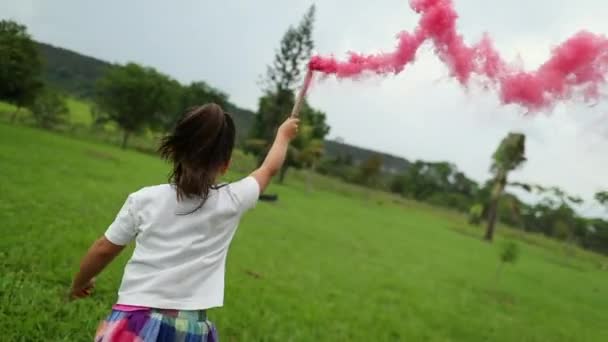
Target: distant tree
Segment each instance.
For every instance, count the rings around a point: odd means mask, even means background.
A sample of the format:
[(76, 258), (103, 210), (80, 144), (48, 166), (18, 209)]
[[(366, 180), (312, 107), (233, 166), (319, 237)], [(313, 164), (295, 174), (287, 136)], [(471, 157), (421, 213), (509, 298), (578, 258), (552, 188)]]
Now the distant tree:
[(281, 169), (279, 175), (279, 182), (283, 182), (287, 170), (291, 167), (307, 167), (312, 169), (316, 168), (317, 163), (323, 153), (324, 149), (323, 139), (330, 129), (325, 125), (325, 114), (312, 108), (305, 102), (301, 109), (300, 116), (301, 120), (300, 125), (300, 132), (296, 138), (291, 142), (285, 164)]
[(407, 182), (407, 178), (403, 175), (399, 174), (394, 176), (390, 183), (389, 188), (392, 193), (403, 195), (405, 191)]
[(377, 179), (381, 172), (383, 163), (381, 155), (376, 154), (371, 156), (366, 160), (360, 164), (359, 169), (359, 173), (358, 177), (359, 183), (363, 185), (372, 186), (377, 183)]
[(317, 165), (324, 152), (323, 141), (314, 137), (315, 132), (313, 127), (304, 123), (303, 125), (300, 125), (300, 133), (293, 143), (299, 143), (301, 147), (293, 152), (295, 154), (297, 161), (301, 167), (309, 169), (307, 176), (307, 188), (309, 192), (312, 191), (312, 175), (316, 170)]
[(604, 191), (600, 192), (597, 192), (594, 197), (597, 202), (608, 210), (608, 191)]
[(267, 67), (266, 77), (262, 81), (267, 92), (275, 92), (281, 90), (292, 91), (301, 83), (303, 74), (306, 72), (306, 64), (309, 60), (314, 46), (312, 35), (316, 10), (313, 4), (305, 14), (297, 27), (290, 26), (282, 38), (279, 49), (276, 53), (273, 63)]
[(325, 158), (320, 161), (318, 166), (317, 171), (325, 175), (329, 175), (341, 179), (345, 181), (353, 181), (355, 175), (358, 170), (353, 166), (353, 159), (350, 154), (342, 155), (340, 154), (332, 158)]
[(436, 185), (431, 178), (428, 172), (429, 168), (429, 164), (423, 161), (417, 160), (408, 167), (403, 175), (404, 179), (404, 195), (419, 200), (425, 200), (438, 190)]
[(484, 238), (488, 241), (492, 241), (494, 233), (497, 216), (498, 202), (507, 184), (507, 180), (509, 172), (521, 166), (526, 161), (525, 154), (525, 135), (517, 133), (509, 133), (509, 135), (503, 139), (499, 146), (493, 155), (493, 161), (491, 170), (494, 175), (494, 183), (488, 208), (488, 219), (486, 233)]
[(129, 137), (147, 127), (157, 127), (163, 124), (164, 118), (175, 111), (178, 93), (177, 82), (151, 68), (143, 67), (134, 63), (130, 63), (123, 66), (117, 66), (111, 69), (98, 81), (96, 101), (105, 118), (116, 123), (123, 130), (122, 147), (126, 148)]
[(179, 117), (187, 110), (192, 107), (209, 103), (215, 103), (221, 106), (224, 110), (228, 110), (228, 95), (221, 91), (208, 85), (205, 81), (198, 81), (197, 82), (193, 82), (186, 86), (182, 87), (179, 95), (178, 112), (176, 117), (168, 123), (167, 128), (171, 127)]
[(27, 32), (26, 27), (10, 20), (0, 20), (0, 100), (6, 101), (16, 106), (17, 108), (10, 121), (15, 121), (20, 108), (32, 104), (38, 92), (42, 87), (42, 83), (39, 79), (41, 71), (41, 60), (35, 43)]
[(36, 98), (32, 104), (28, 106), (37, 124), (44, 128), (51, 128), (66, 121), (69, 111), (64, 97), (58, 92), (49, 88), (45, 88)]
[[(302, 77), (306, 70), (306, 64), (310, 58), (314, 44), (312, 35), (315, 13), (315, 8), (313, 4), (305, 14), (298, 26), (288, 28), (281, 41), (272, 64), (268, 66), (266, 74), (262, 82), (264, 94), (259, 101), (258, 110), (252, 127), (248, 144), (248, 150), (257, 154), (259, 163), (261, 163), (279, 125), (289, 115), (294, 103), (294, 90), (301, 85)], [(300, 113), (301, 123), (312, 126), (314, 139), (323, 139), (330, 130), (325, 121), (325, 114), (315, 110), (305, 103)], [(307, 140), (293, 143), (294, 149), (289, 153), (279, 176), (279, 182), (282, 182), (289, 167), (298, 166), (298, 160), (295, 151), (305, 149), (304, 142), (313, 140)]]
[(524, 229), (528, 231), (532, 231), (541, 232), (549, 236), (572, 243), (584, 240), (587, 233), (587, 224), (584, 219), (579, 217), (573, 207), (582, 204), (583, 200), (579, 197), (571, 195), (558, 187), (546, 187), (539, 185), (514, 182), (508, 184), (511, 186), (516, 186), (529, 192), (534, 193), (542, 198), (539, 202), (533, 205), (525, 205), (521, 203), (518, 205), (523, 208), (522, 221)]

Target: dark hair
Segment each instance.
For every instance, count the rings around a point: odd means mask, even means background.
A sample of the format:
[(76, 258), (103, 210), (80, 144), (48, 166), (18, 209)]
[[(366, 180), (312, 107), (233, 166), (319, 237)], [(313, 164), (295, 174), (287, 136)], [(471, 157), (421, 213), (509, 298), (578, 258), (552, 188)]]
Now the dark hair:
[(231, 116), (215, 103), (212, 103), (190, 109), (177, 123), (173, 131), (164, 137), (159, 148), (159, 152), (162, 158), (173, 163), (173, 168), (168, 181), (176, 186), (178, 200), (186, 198), (201, 198), (201, 207), (207, 199), (210, 191), (221, 168), (227, 166), (230, 160), (235, 141), (235, 126)]

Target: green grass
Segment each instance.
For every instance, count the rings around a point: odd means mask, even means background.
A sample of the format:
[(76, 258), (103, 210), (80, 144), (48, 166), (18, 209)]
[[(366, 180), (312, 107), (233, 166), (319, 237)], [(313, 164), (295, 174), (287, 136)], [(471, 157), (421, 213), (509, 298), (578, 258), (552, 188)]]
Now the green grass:
[[(66, 97), (66, 104), (69, 111), (67, 123), (71, 125), (90, 126), (93, 122), (90, 105), (87, 101), (82, 100), (71, 97)], [(5, 102), (0, 101), (0, 115), (1, 115), (7, 118), (15, 111), (16, 107)], [(21, 109), (20, 116), (21, 120), (26, 121), (31, 120), (31, 115), (27, 109)]]
[[(479, 229), (464, 225), (465, 217), (417, 203), (399, 200), (384, 194), (377, 194), (315, 176), (315, 191), (309, 192), (297, 173), (285, 186), (272, 186), (281, 198), (277, 204), (260, 203), (242, 222), (229, 253), (225, 307), (210, 313), (225, 341), (608, 341), (608, 273), (597, 266), (605, 264), (605, 258), (585, 254), (568, 256), (554, 243), (534, 243), (543, 239), (536, 237), (525, 243), (505, 229), (494, 246), (481, 241)], [(113, 302), (123, 269), (131, 251), (126, 251), (99, 277), (97, 291), (91, 299), (68, 303), (63, 299), (81, 257), (91, 242), (103, 233), (129, 193), (147, 185), (164, 182), (168, 167), (153, 157), (100, 144), (71, 139), (43, 131), (0, 123), (0, 306), (0, 341), (90, 341), (98, 322), (104, 318)], [(507, 235), (519, 241), (521, 252), (518, 264), (506, 267), (499, 282), (494, 279), (498, 261), (498, 248)]]
[(70, 97), (66, 101), (70, 113), (69, 118), (69, 122), (74, 124), (89, 125), (93, 124), (93, 118), (91, 112), (90, 105), (86, 102)]
[(12, 112), (16, 109), (15, 106), (12, 105), (5, 102), (0, 101), (0, 112)]

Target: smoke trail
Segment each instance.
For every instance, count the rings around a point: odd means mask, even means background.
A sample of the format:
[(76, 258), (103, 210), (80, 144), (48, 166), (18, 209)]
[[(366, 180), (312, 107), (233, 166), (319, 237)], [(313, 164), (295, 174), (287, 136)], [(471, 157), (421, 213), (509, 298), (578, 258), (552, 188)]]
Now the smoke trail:
[(340, 78), (353, 77), (368, 72), (379, 74), (397, 74), (403, 71), (406, 65), (414, 61), (418, 49), (426, 41), (432, 42), (439, 59), (447, 65), (450, 71), (450, 75), (466, 86), (473, 75), (477, 75), (486, 79), (498, 89), (501, 101), (505, 104), (518, 104), (532, 111), (550, 108), (558, 101), (570, 99), (575, 95), (581, 95), (587, 103), (599, 98), (599, 87), (605, 83), (608, 72), (608, 38), (582, 30), (552, 50), (551, 58), (534, 71), (525, 71), (508, 65), (494, 47), (491, 37), (485, 35), (481, 41), (470, 46), (466, 44), (456, 28), (457, 14), (451, 0), (409, 0), (413, 10), (420, 14), (420, 20), (413, 33), (403, 32), (398, 35), (397, 48), (392, 52), (367, 55), (351, 52), (346, 60), (340, 61), (332, 57), (313, 56), (309, 64), (309, 69), (327, 74), (333, 74)]

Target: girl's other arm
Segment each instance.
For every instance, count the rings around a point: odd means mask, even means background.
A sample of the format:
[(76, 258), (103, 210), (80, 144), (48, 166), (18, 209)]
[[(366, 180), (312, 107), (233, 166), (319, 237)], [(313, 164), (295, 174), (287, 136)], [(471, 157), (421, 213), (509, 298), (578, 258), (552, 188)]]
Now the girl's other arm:
[(264, 192), (271, 179), (281, 168), (284, 163), (289, 143), (297, 134), (299, 119), (289, 117), (279, 128), (275, 140), (266, 157), (262, 165), (250, 175), (255, 178), (259, 185), (260, 189), (260, 193)]
[(93, 243), (84, 257), (81, 262), (80, 269), (74, 279), (70, 293), (70, 298), (73, 299), (83, 298), (89, 296), (94, 285), (94, 277), (100, 273), (125, 247), (114, 244), (108, 240), (105, 236), (103, 236)]

